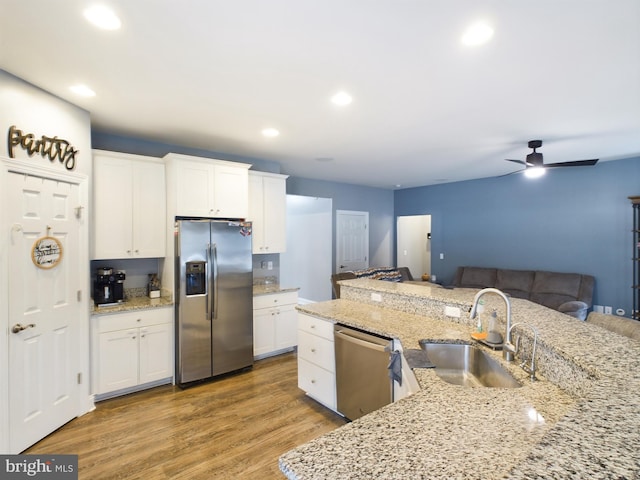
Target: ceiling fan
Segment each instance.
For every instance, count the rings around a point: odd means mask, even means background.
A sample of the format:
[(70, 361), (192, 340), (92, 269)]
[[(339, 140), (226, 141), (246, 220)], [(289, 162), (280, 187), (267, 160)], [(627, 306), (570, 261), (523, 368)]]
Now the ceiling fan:
[(592, 166), (598, 162), (598, 159), (571, 161), (549, 164), (544, 164), (543, 159), (543, 154), (535, 151), (542, 146), (542, 140), (532, 140), (528, 142), (528, 147), (534, 151), (526, 156), (526, 161), (510, 159), (505, 159), (508, 161), (525, 165), (525, 169), (507, 174), (518, 173), (523, 171), (529, 177), (537, 177), (542, 175), (545, 173), (545, 169), (559, 167), (569, 167)]

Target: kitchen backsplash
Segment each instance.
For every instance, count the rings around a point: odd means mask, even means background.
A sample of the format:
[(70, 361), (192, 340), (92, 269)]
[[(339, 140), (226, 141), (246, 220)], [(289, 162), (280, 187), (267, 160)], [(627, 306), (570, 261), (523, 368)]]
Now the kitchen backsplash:
[(257, 285), (264, 284), (274, 284), (279, 283), (280, 269), (280, 254), (259, 254), (257, 255), (253, 255), (253, 283)]

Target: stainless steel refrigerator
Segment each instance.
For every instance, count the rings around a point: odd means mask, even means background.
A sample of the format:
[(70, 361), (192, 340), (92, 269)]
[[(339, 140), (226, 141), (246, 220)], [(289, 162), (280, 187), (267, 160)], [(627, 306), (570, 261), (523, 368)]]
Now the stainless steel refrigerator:
[(176, 224), (175, 248), (176, 270), (176, 383), (181, 387), (222, 374), (250, 367), (253, 363), (252, 278), (252, 257), (251, 222), (203, 219), (177, 219)]

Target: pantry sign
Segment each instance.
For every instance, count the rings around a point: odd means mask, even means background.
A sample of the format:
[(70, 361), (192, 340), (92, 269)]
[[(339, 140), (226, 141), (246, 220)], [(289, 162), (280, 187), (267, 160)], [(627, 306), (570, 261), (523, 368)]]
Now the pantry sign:
[(74, 170), (76, 165), (76, 157), (79, 151), (68, 141), (54, 136), (52, 137), (44, 135), (38, 136), (32, 133), (25, 133), (12, 124), (8, 131), (8, 153), (10, 158), (14, 158), (14, 150), (20, 148), (28, 153), (29, 156), (39, 155), (53, 163), (57, 161), (70, 171)]

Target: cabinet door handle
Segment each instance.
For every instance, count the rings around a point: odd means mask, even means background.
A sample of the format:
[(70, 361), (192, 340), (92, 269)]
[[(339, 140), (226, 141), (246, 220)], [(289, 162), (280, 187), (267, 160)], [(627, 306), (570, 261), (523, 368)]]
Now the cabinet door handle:
[(315, 353), (316, 351), (315, 347), (314, 349), (313, 347), (311, 350), (312, 353)]

